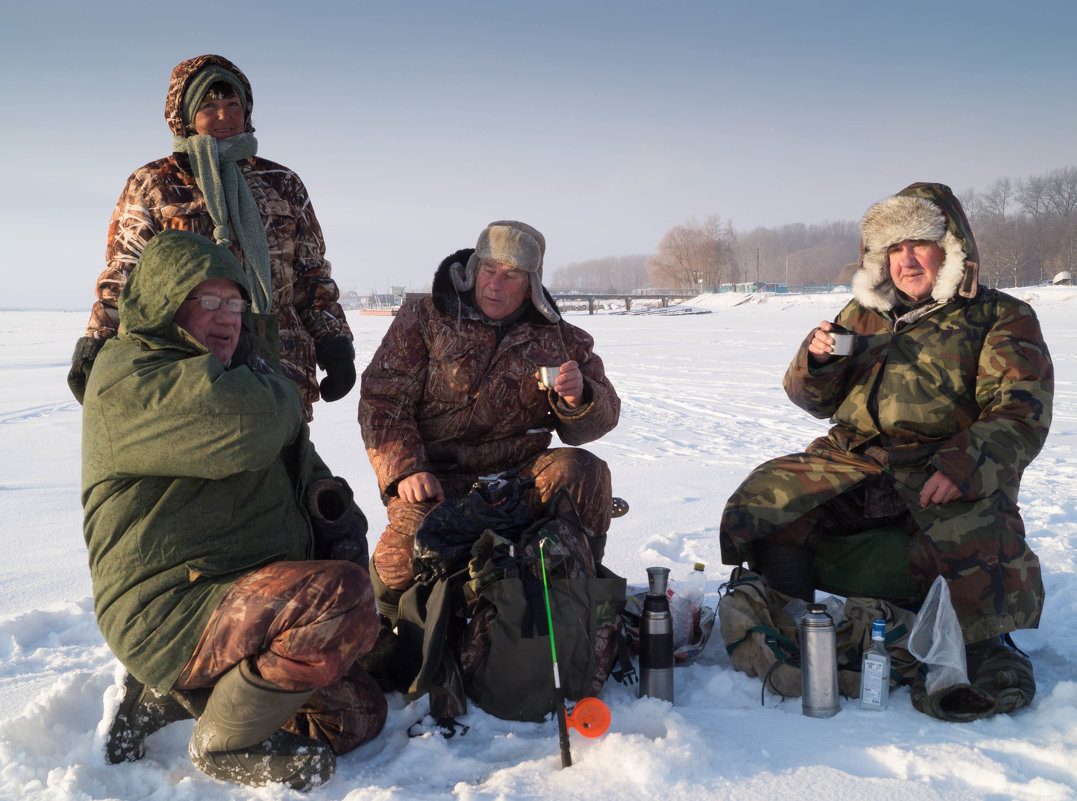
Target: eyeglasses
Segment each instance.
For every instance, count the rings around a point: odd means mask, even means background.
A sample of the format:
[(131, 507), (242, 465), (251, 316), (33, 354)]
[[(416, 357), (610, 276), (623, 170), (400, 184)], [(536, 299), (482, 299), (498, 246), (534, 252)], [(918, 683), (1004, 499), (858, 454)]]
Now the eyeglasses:
[(247, 311), (250, 307), (250, 303), (242, 298), (231, 298), (226, 301), (219, 296), (206, 294), (198, 297), (187, 298), (184, 302), (198, 301), (201, 308), (210, 311), (216, 311), (224, 304), (227, 310), (232, 313), (241, 314)]

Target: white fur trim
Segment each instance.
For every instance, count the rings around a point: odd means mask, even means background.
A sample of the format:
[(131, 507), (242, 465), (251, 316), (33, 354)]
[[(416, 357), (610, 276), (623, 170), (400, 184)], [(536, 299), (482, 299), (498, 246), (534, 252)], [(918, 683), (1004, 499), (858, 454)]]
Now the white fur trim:
[(894, 244), (907, 240), (924, 240), (937, 242), (944, 250), (944, 261), (940, 268), (931, 296), (938, 301), (945, 301), (954, 297), (964, 277), (966, 254), (960, 242), (947, 228), (947, 221), (941, 209), (927, 199), (914, 196), (893, 196), (869, 208), (864, 216), (861, 225), (863, 253), (860, 266), (852, 280), (853, 295), (864, 306), (879, 311), (892, 309), (898, 298), (890, 273), (888, 249)]

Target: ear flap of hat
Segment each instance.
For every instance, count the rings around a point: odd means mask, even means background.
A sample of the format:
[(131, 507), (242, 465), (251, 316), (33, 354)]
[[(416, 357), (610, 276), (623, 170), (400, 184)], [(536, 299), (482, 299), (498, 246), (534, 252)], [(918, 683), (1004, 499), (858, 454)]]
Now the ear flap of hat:
[(945, 254), (931, 296), (940, 301), (946, 301), (959, 294), (965, 297), (975, 297), (978, 280), (978, 265), (968, 260), (965, 245), (952, 231), (945, 210), (930, 198), (904, 191), (868, 208), (861, 222), (861, 265), (853, 277), (852, 285), (854, 296), (865, 306), (878, 310), (892, 309), (898, 297), (890, 274), (889, 247), (905, 240), (924, 240), (938, 243)]
[(466, 265), (456, 262), (449, 267), (449, 272), (454, 286), (457, 291), (461, 293), (469, 291), (474, 288), (478, 266), (479, 258), (476, 253), (472, 253), (467, 262)]

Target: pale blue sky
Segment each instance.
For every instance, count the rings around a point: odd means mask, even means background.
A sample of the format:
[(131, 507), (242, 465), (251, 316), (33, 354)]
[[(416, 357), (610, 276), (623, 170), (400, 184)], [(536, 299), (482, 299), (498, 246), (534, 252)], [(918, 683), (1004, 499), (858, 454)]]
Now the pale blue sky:
[(760, 226), (857, 218), (870, 204), (916, 180), (943, 180), (959, 192), (1076, 164), (1077, 4), (1066, 2), (514, 2), (130, 2), (89, 3), (0, 0), (0, 102), (5, 111), (0, 143), (4, 180), (0, 212), (5, 256), (2, 306), (88, 306), (103, 257), (107, 220), (128, 174), (171, 149), (162, 109), (171, 67), (183, 59), (212, 51), (232, 59), (252, 80), (259, 154), (297, 170), (312, 195), (340, 287), (365, 292), (427, 281), (448, 252), (471, 245), (486, 222), (504, 217), (526, 220), (547, 234), (547, 271), (572, 261), (652, 251), (667, 229), (690, 218), (716, 214), (742, 232)]

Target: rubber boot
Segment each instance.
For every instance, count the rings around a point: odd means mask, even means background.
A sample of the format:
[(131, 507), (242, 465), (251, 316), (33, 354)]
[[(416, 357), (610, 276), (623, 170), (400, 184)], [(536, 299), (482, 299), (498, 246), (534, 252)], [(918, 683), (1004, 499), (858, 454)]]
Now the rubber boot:
[(257, 676), (249, 660), (245, 660), (223, 675), (214, 688), (204, 711), (195, 726), (189, 746), (191, 760), (199, 770), (216, 779), (253, 786), (282, 784), (299, 791), (306, 791), (326, 783), (335, 772), (335, 756), (329, 747), (320, 741), (280, 729), (312, 695), (313, 691), (285, 691)]
[(380, 615), (388, 620), (391, 627), (396, 627), (399, 617), (399, 602), (405, 591), (390, 588), (383, 582), (378, 573), (372, 558), (368, 566), (368, 572), (374, 591), (377, 608)]
[(356, 664), (368, 673), (375, 681), (384, 693), (397, 692), (405, 692), (410, 681), (400, 664), (400, 643), (391, 621), (384, 616), (380, 616), (379, 631), (374, 645), (370, 651), (357, 659)]
[(790, 596), (812, 602), (815, 594), (813, 556), (812, 551), (805, 546), (787, 545), (760, 540), (752, 543), (757, 571), (763, 575), (769, 587)]
[[(998, 712), (1007, 714), (1030, 705), (1035, 695), (1036, 687), (1032, 663), (1026, 655), (1002, 642), (997, 638), (986, 641), (989, 645), (976, 666), (969, 668), (970, 684), (985, 691), (998, 701)], [(967, 650), (973, 650), (971, 644)]]
[(168, 724), (176, 721), (197, 718), (203, 709), (210, 691), (174, 691), (163, 693), (145, 686), (129, 673), (125, 673), (123, 685), (123, 696), (106, 738), (105, 747), (107, 760), (113, 764), (142, 759), (145, 753), (145, 739)]

